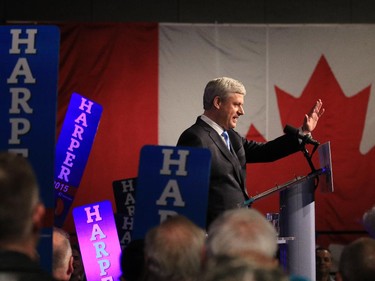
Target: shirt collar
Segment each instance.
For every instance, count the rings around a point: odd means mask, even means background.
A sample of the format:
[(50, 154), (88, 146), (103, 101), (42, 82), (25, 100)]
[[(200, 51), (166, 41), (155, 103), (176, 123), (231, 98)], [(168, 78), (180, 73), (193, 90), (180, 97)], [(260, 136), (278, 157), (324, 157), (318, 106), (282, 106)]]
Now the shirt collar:
[(224, 131), (224, 129), (211, 119), (205, 115), (200, 115), (201, 119), (205, 122), (211, 127), (221, 136)]

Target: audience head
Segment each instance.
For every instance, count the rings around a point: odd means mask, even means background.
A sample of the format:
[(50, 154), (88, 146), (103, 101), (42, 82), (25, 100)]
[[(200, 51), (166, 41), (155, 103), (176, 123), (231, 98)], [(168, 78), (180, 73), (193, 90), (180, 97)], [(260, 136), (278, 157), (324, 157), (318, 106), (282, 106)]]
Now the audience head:
[(225, 212), (210, 225), (206, 245), (206, 259), (219, 256), (241, 256), (251, 260), (256, 264), (273, 267), (277, 265), (276, 258), (276, 253), (278, 248), (277, 243), (277, 232), (270, 222), (259, 212), (254, 209), (243, 208), (230, 210)]
[(289, 279), (287, 275), (280, 267), (266, 268), (262, 268), (254, 266), (255, 265), (247, 260), (240, 257), (219, 256), (221, 257), (216, 257), (210, 260), (205, 271), (203, 275), (203, 280), (206, 281), (288, 281)]
[(60, 228), (54, 227), (53, 232), (53, 252), (52, 275), (56, 280), (67, 281), (69, 280), (73, 271), (73, 261), (72, 250), (71, 245), (69, 240), (69, 236), (64, 230)]
[(199, 277), (201, 261), (201, 257), (204, 245), (205, 237), (205, 231), (185, 217), (180, 215), (176, 215), (168, 218), (159, 225), (149, 230), (146, 235), (145, 240), (145, 254), (146, 280), (160, 281), (164, 280), (173, 281), (178, 281), (195, 280)]
[(326, 278), (329, 277), (331, 269), (333, 264), (332, 259), (332, 255), (329, 249), (321, 247), (317, 247), (319, 248), (316, 248), (316, 276), (317, 280), (330, 280)]
[(84, 267), (81, 252), (78, 243), (73, 243), (72, 246), (73, 266), (73, 270), (72, 274), (70, 278), (70, 281), (79, 281), (84, 280), (85, 276)]
[(7, 152), (0, 152), (0, 230), (0, 248), (5, 249), (18, 251), (28, 255), (32, 258), (36, 259), (36, 247), (39, 239), (40, 229), (42, 228), (45, 211), (44, 205), (40, 202), (39, 193), (39, 188), (35, 174), (28, 160), (19, 155)]
[(356, 240), (344, 247), (340, 257), (339, 266), (338, 272), (336, 276), (336, 280), (341, 281), (371, 281), (375, 279), (375, 240), (371, 238), (364, 237)]
[(144, 239), (137, 239), (139, 240), (134, 240), (129, 243), (122, 251), (121, 260), (122, 280), (127, 281), (134, 281), (141, 280), (144, 268)]
[(364, 227), (371, 237), (375, 239), (375, 206), (372, 207), (372, 208), (368, 210), (363, 214), (362, 221)]

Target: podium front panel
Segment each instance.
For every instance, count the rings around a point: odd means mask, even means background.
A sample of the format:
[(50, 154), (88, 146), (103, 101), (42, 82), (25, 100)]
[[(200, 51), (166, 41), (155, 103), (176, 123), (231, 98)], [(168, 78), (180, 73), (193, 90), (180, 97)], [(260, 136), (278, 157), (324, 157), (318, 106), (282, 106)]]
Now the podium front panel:
[(288, 242), (285, 248), (287, 252), (287, 270), (289, 274), (307, 277), (311, 280), (316, 280), (315, 241), (315, 212), (314, 189), (314, 177), (305, 181), (280, 192), (280, 236), (285, 237), (294, 237), (294, 240)]

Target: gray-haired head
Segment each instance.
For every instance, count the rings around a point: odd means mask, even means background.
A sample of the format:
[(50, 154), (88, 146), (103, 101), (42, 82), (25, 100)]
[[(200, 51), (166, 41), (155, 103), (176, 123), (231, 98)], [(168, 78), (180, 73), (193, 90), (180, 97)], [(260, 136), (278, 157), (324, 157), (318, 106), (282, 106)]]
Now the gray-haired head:
[(219, 96), (223, 101), (227, 98), (229, 94), (234, 93), (243, 94), (241, 95), (246, 95), (246, 91), (244, 85), (239, 81), (232, 78), (226, 77), (219, 77), (221, 78), (216, 78), (208, 82), (204, 90), (203, 101), (203, 106), (205, 110), (208, 110), (212, 107), (215, 96)]
[(60, 228), (54, 227), (53, 230), (53, 250), (52, 269), (52, 273), (56, 280), (69, 280), (71, 275), (73, 271), (73, 261), (72, 250), (69, 238), (69, 234), (64, 230)]
[(350, 281), (370, 281), (374, 280), (375, 276), (375, 240), (371, 238), (366, 237), (362, 237), (345, 246), (341, 254), (339, 262), (338, 274), (342, 278), (337, 280)]
[(283, 270), (281, 267), (266, 268), (254, 266), (255, 265), (242, 257), (236, 257), (220, 256), (210, 260), (210, 264), (208, 264), (204, 271), (203, 276), (203, 281), (272, 281), (288, 281), (289, 279), (288, 275)]
[(181, 215), (177, 215), (169, 218), (147, 232), (145, 239), (145, 251), (146, 271), (147, 280), (172, 281), (188, 281), (195, 280), (199, 277), (200, 273), (201, 257), (204, 245), (205, 237), (205, 231), (187, 218)]
[(277, 249), (277, 234), (276, 230), (273, 226), (259, 211), (252, 209), (240, 208), (226, 211), (211, 224), (208, 231), (207, 243), (207, 256), (226, 256), (251, 255), (268, 258), (275, 258)]

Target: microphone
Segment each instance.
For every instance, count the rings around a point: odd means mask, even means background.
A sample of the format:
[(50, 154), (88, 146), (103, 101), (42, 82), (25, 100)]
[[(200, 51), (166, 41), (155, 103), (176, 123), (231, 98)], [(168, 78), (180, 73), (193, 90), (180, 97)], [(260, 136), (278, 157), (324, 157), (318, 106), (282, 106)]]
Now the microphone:
[(311, 144), (315, 146), (319, 146), (320, 144), (320, 143), (312, 138), (310, 134), (303, 135), (300, 131), (300, 130), (291, 126), (287, 124), (284, 128), (284, 133), (286, 134), (293, 135), (302, 140), (303, 143)]

